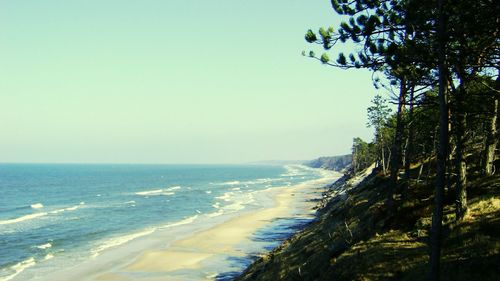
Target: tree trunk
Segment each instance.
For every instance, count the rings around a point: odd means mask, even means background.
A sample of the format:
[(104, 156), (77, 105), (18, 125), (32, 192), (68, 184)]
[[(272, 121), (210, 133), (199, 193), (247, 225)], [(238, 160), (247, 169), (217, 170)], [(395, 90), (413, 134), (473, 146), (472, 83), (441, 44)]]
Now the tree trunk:
[(462, 220), (467, 212), (467, 198), (466, 187), (467, 181), (465, 151), (465, 143), (466, 113), (464, 108), (465, 102), (465, 87), (463, 79), (456, 94), (455, 118), (455, 126), (454, 130), (455, 134), (456, 148), (455, 171), (456, 175), (456, 220)]
[(406, 186), (404, 187), (408, 188), (409, 186), (410, 175), (411, 157), (413, 152), (414, 142), (414, 128), (413, 124), (414, 102), (414, 86), (412, 82), (412, 85), (410, 89), (409, 105), (408, 122), (408, 136), (407, 147), (405, 153), (405, 176)]
[(391, 170), (391, 166), (390, 159), (392, 159), (392, 153), (391, 149), (389, 145), (387, 145), (387, 147), (385, 149), (388, 153), (387, 157), (385, 158), (386, 160), (386, 171), (390, 171)]
[(446, 180), (444, 197), (451, 190), (452, 186), (452, 176), (454, 172), (453, 157), (456, 151), (456, 146), (452, 140), (450, 140), (450, 135), (453, 130), (452, 117), (451, 106), (448, 104), (451, 99), (451, 90), (454, 88), (448, 79), (447, 83), (448, 86), (446, 94), (447, 94), (448, 108), (448, 145), (447, 151), (446, 176)]
[(352, 164), (353, 174), (356, 174), (357, 170), (358, 162), (357, 155), (357, 151), (356, 147), (354, 147), (352, 157)]
[(445, 59), (446, 55), (446, 19), (444, 13), (444, 6), (445, 0), (438, 0), (438, 26), (437, 30), (438, 40), (438, 61), (439, 83), (439, 91), (438, 95), (439, 103), (439, 139), (437, 155), (437, 170), (435, 191), (434, 206), (432, 217), (432, 224), (430, 238), (430, 258), (429, 263), (430, 265), (429, 280), (434, 281), (440, 280), (440, 262), (442, 238), (442, 223), (443, 211), (444, 189), (446, 182), (446, 166), (448, 143), (448, 107), (446, 95), (447, 85), (447, 79)]
[(394, 141), (392, 149), (391, 168), (390, 180), (391, 186), (390, 196), (389, 201), (392, 201), (393, 192), (397, 186), (397, 182), (399, 171), (399, 167), (401, 159), (401, 149), (403, 138), (403, 122), (404, 106), (406, 98), (406, 82), (405, 78), (401, 78), (400, 92), (398, 102), (398, 106), (396, 126)]
[(387, 170), (386, 166), (385, 157), (385, 151), (383, 143), (382, 142), (381, 149), (381, 157), (383, 174), (386, 175)]
[[(486, 141), (485, 154), (485, 165), (483, 173), (486, 175), (492, 175), (494, 172), (493, 165), (495, 158), (495, 152), (498, 142), (497, 120), (499, 111), (499, 96), (498, 92), (494, 93), (493, 113), (490, 122), (490, 126), (487, 137)], [(500, 69), (499, 71), (499, 75), (496, 80), (495, 87), (496, 92), (500, 90)]]

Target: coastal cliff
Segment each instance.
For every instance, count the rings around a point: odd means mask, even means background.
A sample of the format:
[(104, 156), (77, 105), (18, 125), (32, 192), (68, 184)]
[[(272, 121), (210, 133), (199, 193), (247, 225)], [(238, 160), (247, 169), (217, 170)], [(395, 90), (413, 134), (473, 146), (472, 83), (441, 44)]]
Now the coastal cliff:
[[(389, 180), (377, 171), (367, 170), (365, 174), (357, 177), (344, 176), (329, 187), (319, 207), (316, 220), (272, 251), (256, 261), (235, 280), (241, 281), (256, 280), (426, 280), (428, 265), (428, 237), (431, 223), (432, 201), (432, 181), (425, 182), (409, 190), (405, 196), (397, 198), (392, 206), (386, 203), (389, 187)], [(470, 213), (465, 220), (458, 222), (454, 219), (454, 193), (447, 193), (444, 221), (446, 231), (443, 247), (442, 280), (498, 280), (500, 259), (500, 175), (480, 178), (471, 181), (470, 196)]]
[(320, 157), (304, 164), (306, 165), (313, 168), (320, 168), (337, 171), (342, 171), (350, 167), (350, 166), (352, 162), (352, 157), (351, 153), (346, 155), (334, 156), (324, 157)]

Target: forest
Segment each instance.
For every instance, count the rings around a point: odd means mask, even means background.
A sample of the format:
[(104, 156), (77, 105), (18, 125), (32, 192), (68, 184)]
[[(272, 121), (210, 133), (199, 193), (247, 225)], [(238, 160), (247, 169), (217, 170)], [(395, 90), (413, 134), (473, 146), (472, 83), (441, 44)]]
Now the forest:
[(323, 51), (320, 55), (311, 50), (302, 54), (326, 65), (347, 70), (362, 68), (372, 70), (372, 82), (378, 93), (373, 99), (368, 111), (368, 126), (374, 128), (374, 138), (371, 143), (355, 137), (352, 149), (352, 173), (358, 172), (375, 162), (381, 175), (386, 177), (389, 183), (386, 204), (391, 207), (418, 187), (428, 186), (433, 189), (432, 221), (429, 237), (428, 280), (440, 280), (441, 251), (443, 240), (443, 209), (448, 203), (447, 198), (453, 196), (451, 203), (455, 213), (454, 220), (461, 222), (468, 217), (468, 191), (479, 179), (488, 177), (500, 172), (498, 144), (500, 138), (498, 125), (500, 88), (500, 4), (494, 0), (465, 1), (461, 0), (415, 1), (379, 0), (331, 0), (333, 11), (345, 20), (337, 27), (323, 27), (317, 31), (309, 30), (304, 37), (308, 43), (321, 45)]

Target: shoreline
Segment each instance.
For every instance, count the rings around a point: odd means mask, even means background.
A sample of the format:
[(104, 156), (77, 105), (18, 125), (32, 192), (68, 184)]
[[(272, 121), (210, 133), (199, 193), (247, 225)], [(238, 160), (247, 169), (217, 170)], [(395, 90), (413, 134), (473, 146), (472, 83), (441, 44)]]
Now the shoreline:
[[(325, 186), (330, 184), (341, 176), (338, 172), (322, 170), (322, 178), (305, 182), (294, 186), (267, 190), (264, 198), (273, 202), (271, 206), (254, 210), (246, 210), (205, 229), (194, 230), (190, 235), (174, 240), (163, 248), (149, 248), (142, 251), (132, 259), (113, 268), (104, 270), (98, 270), (84, 280), (112, 281), (125, 280), (212, 280), (219, 275), (235, 269), (228, 265), (229, 259), (249, 259), (252, 252), (244, 248), (252, 242), (252, 235), (275, 220), (284, 217), (295, 217), (298, 213), (302, 213), (298, 218), (306, 216), (313, 217), (315, 212), (313, 209), (316, 204), (313, 199), (319, 199)], [(219, 272), (213, 269), (227, 268)], [(261, 249), (260, 254), (265, 254), (265, 250)], [(242, 272), (245, 268), (238, 268)]]
[(329, 185), (342, 176), (340, 173), (328, 170), (310, 168), (319, 177), (290, 186), (284, 185), (249, 192), (255, 200), (245, 204), (244, 209), (215, 216), (208, 214), (195, 215), (191, 223), (180, 224), (176, 223), (158, 227), (152, 233), (132, 239), (115, 247), (105, 249), (97, 255), (82, 259), (79, 263), (52, 269), (50, 264), (41, 271), (27, 271), (25, 275), (34, 281), (71, 280), (99, 281), (106, 280), (112, 281), (131, 280), (230, 280), (245, 270), (252, 262), (269, 252), (286, 238), (298, 231), (297, 227), (314, 220), (316, 216), (318, 202)]

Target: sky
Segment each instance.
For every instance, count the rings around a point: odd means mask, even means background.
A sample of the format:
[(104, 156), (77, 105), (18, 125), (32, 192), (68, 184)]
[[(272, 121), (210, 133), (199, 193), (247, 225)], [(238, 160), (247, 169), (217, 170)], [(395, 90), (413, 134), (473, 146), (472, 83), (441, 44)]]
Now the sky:
[(0, 0), (0, 162), (45, 163), (242, 163), (267, 160), (303, 160), (350, 153), (353, 137), (372, 138), (372, 130), (366, 127), (366, 109), (375, 94), (368, 71), (335, 69), (300, 55), (303, 50), (318, 49), (304, 41), (304, 34), (310, 28), (315, 30), (323, 26), (338, 26), (339, 19), (332, 9), (328, 0), (218, 0), (212, 1), (190, 0), (57, 0)]

